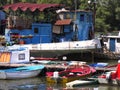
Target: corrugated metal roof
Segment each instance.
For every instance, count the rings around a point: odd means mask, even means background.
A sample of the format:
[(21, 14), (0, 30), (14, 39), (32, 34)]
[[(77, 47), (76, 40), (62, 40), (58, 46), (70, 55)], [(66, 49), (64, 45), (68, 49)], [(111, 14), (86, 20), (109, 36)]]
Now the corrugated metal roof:
[(25, 3), (21, 2), (19, 3), (11, 4), (3, 6), (4, 9), (13, 9), (11, 10), (15, 11), (19, 9), (23, 10), (21, 11), (26, 11), (28, 9), (32, 11), (32, 12), (36, 10), (37, 9), (40, 11), (42, 11), (47, 8), (55, 7), (59, 7), (62, 5), (60, 4), (41, 4), (29, 3)]
[(63, 20), (57, 20), (55, 24), (56, 25), (68, 25), (73, 21), (70, 19), (65, 19)]

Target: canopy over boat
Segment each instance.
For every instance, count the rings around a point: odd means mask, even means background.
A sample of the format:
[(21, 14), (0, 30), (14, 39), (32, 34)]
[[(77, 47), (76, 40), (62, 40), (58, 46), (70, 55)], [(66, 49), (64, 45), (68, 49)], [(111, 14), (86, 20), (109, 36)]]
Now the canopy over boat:
[(60, 4), (40, 4), (30, 3), (18, 2), (20, 3), (16, 3), (3, 6), (4, 9), (10, 9), (14, 11), (18, 10), (19, 9), (23, 11), (25, 11), (29, 9), (30, 11), (34, 12), (36, 10), (43, 11), (48, 8), (52, 8), (53, 7), (54, 8), (63, 6)]

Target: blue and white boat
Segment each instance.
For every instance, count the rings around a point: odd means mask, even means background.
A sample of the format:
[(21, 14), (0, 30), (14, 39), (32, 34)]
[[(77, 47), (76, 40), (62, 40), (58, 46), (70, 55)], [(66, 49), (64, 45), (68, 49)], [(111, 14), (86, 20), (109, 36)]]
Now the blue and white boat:
[[(16, 12), (20, 10), (24, 12), (25, 11), (30, 10), (32, 13), (37, 11), (38, 14), (41, 14), (42, 11), (45, 17), (47, 17), (47, 20), (44, 19), (42, 20), (37, 19), (37, 21), (31, 22), (31, 20), (24, 17), (14, 16), (16, 15), (10, 15), (8, 18), (8, 25), (5, 30), (5, 34), (6, 40), (8, 43), (14, 47), (27, 47), (30, 49), (31, 55), (32, 56), (51, 57), (51, 58), (55, 57), (64, 56), (70, 54), (85, 52), (89, 52), (97, 49), (101, 49), (101, 45), (99, 39), (94, 38), (94, 34), (93, 17), (93, 12), (89, 10), (66, 10), (62, 4), (62, 8), (60, 4), (40, 4), (24, 3), (20, 2), (22, 3), (17, 3), (3, 6), (4, 10), (9, 10), (9, 9)], [(50, 18), (49, 12), (53, 13), (56, 17)], [(29, 16), (31, 15), (26, 15)]]
[(27, 78), (34, 77), (40, 74), (40, 73), (44, 67), (44, 65), (33, 65), (31, 66), (27, 66), (15, 68), (6, 69), (0, 70), (0, 79), (18, 79)]

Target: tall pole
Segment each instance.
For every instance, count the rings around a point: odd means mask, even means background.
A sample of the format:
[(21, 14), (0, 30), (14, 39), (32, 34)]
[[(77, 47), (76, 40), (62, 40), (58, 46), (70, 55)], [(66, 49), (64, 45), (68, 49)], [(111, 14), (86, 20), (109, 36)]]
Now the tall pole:
[(76, 13), (77, 7), (77, 0), (75, 0), (75, 22), (77, 18), (76, 19), (77, 15), (77, 11)]
[(93, 5), (93, 21), (94, 33), (95, 31), (95, 24), (96, 12), (96, 0), (94, 0)]
[[(88, 1), (90, 11), (92, 9), (93, 13), (93, 29), (95, 33), (95, 24), (96, 12), (96, 0), (93, 1), (91, 0)], [(93, 10), (92, 8), (93, 7)]]
[(74, 30), (75, 33), (74, 38), (75, 41), (79, 40), (78, 39), (78, 29), (76, 21), (77, 21), (77, 0), (74, 0), (75, 6), (75, 14), (74, 27), (75, 32)]

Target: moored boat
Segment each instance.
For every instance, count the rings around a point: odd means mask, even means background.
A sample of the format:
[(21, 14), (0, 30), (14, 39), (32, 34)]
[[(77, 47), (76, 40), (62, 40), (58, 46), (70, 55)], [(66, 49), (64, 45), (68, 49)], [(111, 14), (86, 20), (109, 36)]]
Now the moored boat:
[(110, 73), (115, 73), (115, 71), (111, 71), (107, 72), (98, 77), (98, 82), (101, 84), (113, 85), (117, 85), (117, 81), (114, 77), (110, 78), (109, 77)]
[(87, 85), (98, 84), (98, 82), (97, 78), (85, 78), (87, 79), (82, 79), (76, 80), (66, 83), (66, 87), (69, 88), (75, 87), (79, 87)]
[(120, 83), (120, 71), (119, 73), (120, 69), (120, 62), (118, 61), (117, 69), (114, 71), (110, 71), (106, 72), (103, 74), (99, 76), (98, 77), (98, 82), (101, 84), (116, 85), (120, 85), (119, 81)]
[(47, 82), (54, 83), (65, 83), (75, 80), (84, 78), (88, 77), (96, 71), (95, 69), (85, 64), (81, 65), (83, 64), (79, 65), (73, 65), (67, 66), (69, 67), (64, 70), (59, 72), (58, 71), (52, 72), (47, 72), (46, 74), (46, 78)]
[(34, 65), (32, 66), (27, 66), (15, 68), (6, 69), (0, 70), (0, 79), (18, 79), (27, 78), (34, 77), (40, 74), (40, 73), (44, 67), (43, 65)]
[[(88, 52), (101, 49), (101, 45), (99, 39), (94, 38), (93, 20), (93, 12), (90, 10), (68, 10), (62, 7), (64, 6), (60, 4), (41, 4), (25, 3), (19, 2), (21, 3), (17, 3), (3, 6), (4, 10), (9, 10), (9, 9), (17, 12), (18, 11), (20, 10), (24, 12), (28, 10), (28, 8), (30, 12), (37, 12), (39, 15), (39, 11), (41, 12), (45, 12), (41, 14), (45, 17), (47, 17), (46, 18), (42, 20), (40, 19), (36, 21), (35, 21), (36, 19), (38, 15), (36, 16), (35, 20), (28, 19), (31, 17), (31, 15), (26, 15), (30, 17), (29, 18), (16, 16), (14, 15), (11, 16), (7, 18), (8, 20), (8, 26), (6, 27), (5, 34), (6, 40), (8, 43), (8, 44), (13, 46), (14, 47), (28, 47), (30, 50), (32, 56), (43, 57), (47, 58), (49, 57), (53, 58), (57, 57), (62, 57), (65, 55), (70, 58), (69, 54), (79, 53), (83, 52), (88, 53)], [(34, 21), (36, 22), (32, 22), (30, 21)], [(49, 13), (50, 11), (51, 13), (51, 14)], [(53, 14), (53, 16), (50, 15)], [(14, 21), (14, 23), (11, 22)], [(76, 55), (72, 56), (75, 57), (75, 56)], [(52, 17), (55, 16), (57, 17)]]

